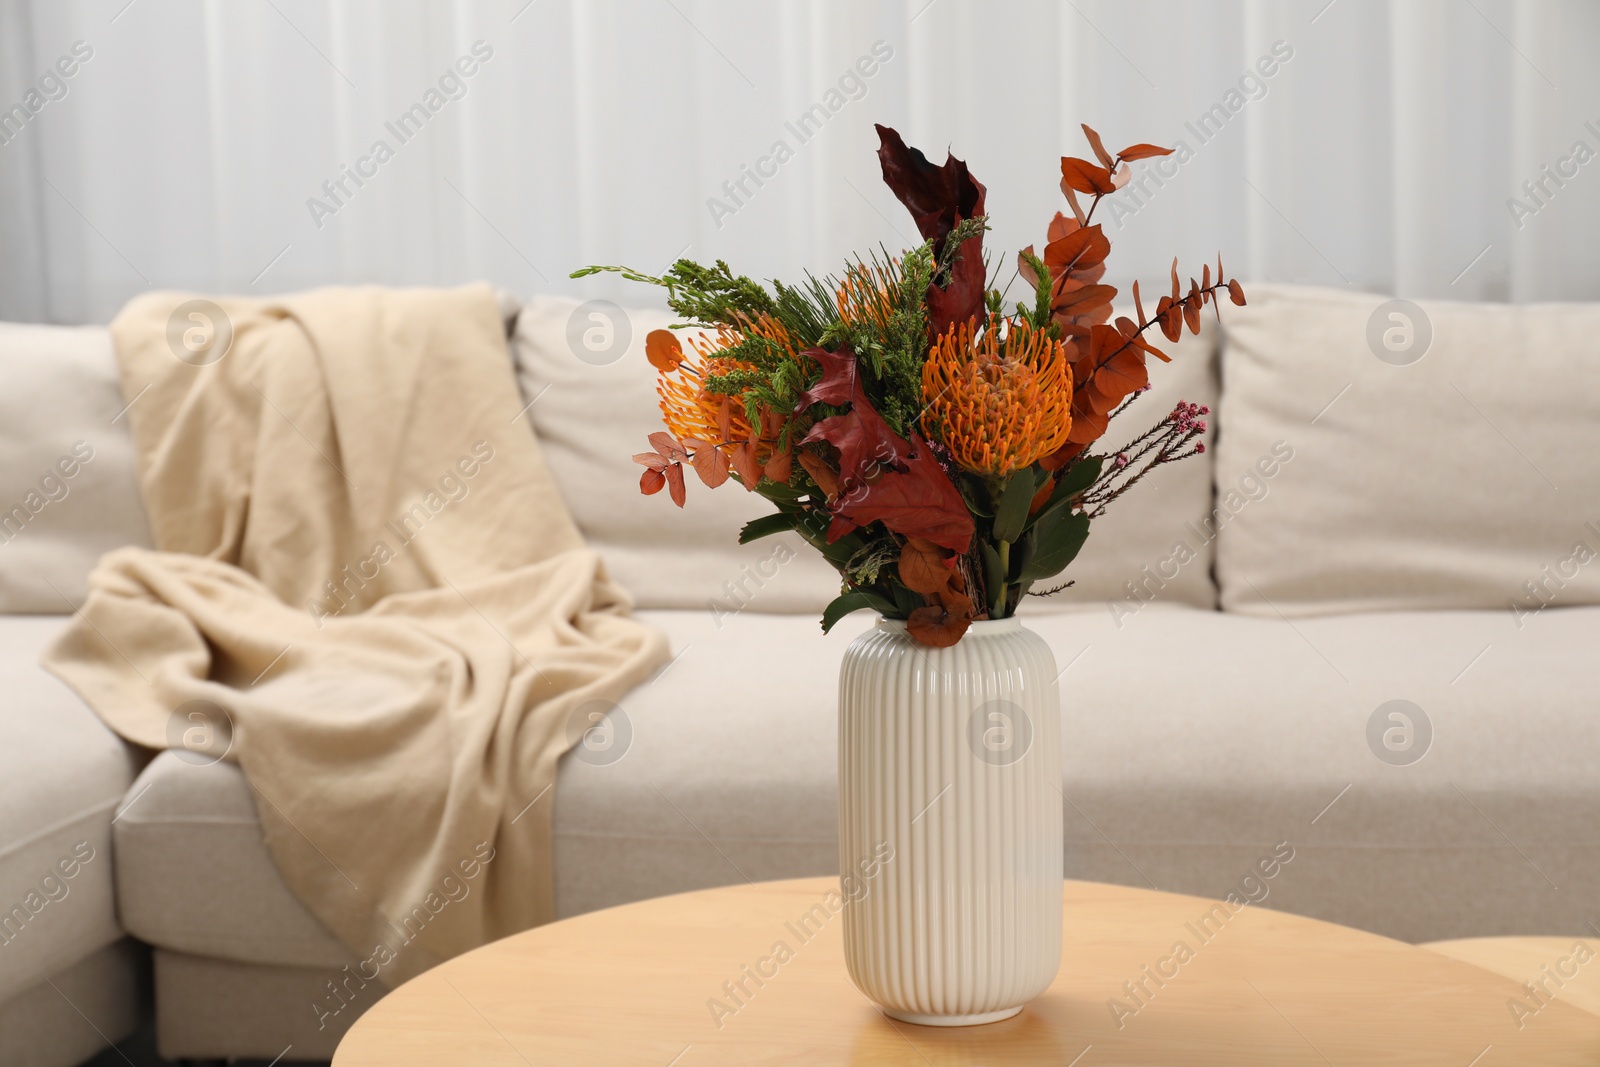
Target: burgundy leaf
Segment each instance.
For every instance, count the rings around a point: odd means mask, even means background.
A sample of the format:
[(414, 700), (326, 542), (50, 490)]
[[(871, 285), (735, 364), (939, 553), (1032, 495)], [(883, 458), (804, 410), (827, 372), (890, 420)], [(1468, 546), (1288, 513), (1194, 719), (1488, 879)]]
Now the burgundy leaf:
[(909, 537), (920, 537), (958, 553), (966, 553), (974, 536), (974, 521), (965, 501), (920, 435), (913, 433), (905, 470), (889, 470), (861, 490), (842, 497), (836, 513), (859, 527), (879, 520), (893, 532)]
[(896, 197), (911, 213), (923, 238), (934, 242), (935, 255), (942, 254), (944, 239), (958, 222), (984, 213), (984, 186), (972, 178), (965, 163), (948, 154), (944, 166), (933, 165), (920, 150), (907, 146), (895, 130), (879, 124), (876, 128), (880, 137), (879, 156), (884, 180)]

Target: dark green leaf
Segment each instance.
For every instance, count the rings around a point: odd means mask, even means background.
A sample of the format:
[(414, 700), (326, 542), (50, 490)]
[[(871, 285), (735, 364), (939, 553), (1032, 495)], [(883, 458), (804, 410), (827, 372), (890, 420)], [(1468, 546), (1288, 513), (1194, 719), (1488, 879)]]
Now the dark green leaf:
[(827, 605), (822, 616), (822, 628), (825, 634), (843, 617), (856, 611), (871, 608), (878, 608), (877, 599), (863, 590), (852, 590), (836, 598)]
[(1052, 503), (1058, 500), (1068, 499), (1084, 491), (1098, 478), (1104, 462), (1104, 457), (1083, 455), (1063, 473), (1050, 499)]
[(1021, 581), (1030, 582), (1055, 575), (1069, 565), (1079, 552), (1088, 535), (1090, 522), (1088, 516), (1081, 512), (1066, 517), (1053, 525), (1047, 534), (1041, 535), (1036, 549), (1019, 576)]
[(1000, 494), (994, 516), (993, 535), (996, 540), (1010, 542), (1016, 541), (1021, 535), (1027, 516), (1029, 504), (1036, 490), (1037, 485), (1033, 470), (1027, 467), (1013, 474)]
[(976, 516), (989, 517), (994, 513), (988, 501), (988, 494), (981, 485), (971, 478), (957, 473), (954, 480), (962, 496), (970, 511)]
[(1063, 472), (1045, 505), (1029, 519), (1025, 529), (1038, 529), (1042, 538), (1047, 532), (1049, 527), (1069, 512), (1071, 500), (1090, 486), (1098, 476), (1103, 464), (1103, 457), (1093, 456), (1083, 456)]
[(895, 601), (898, 616), (909, 617), (911, 612), (925, 605), (921, 596), (907, 589), (896, 581), (890, 584), (890, 590)]
[(776, 483), (769, 480), (763, 480), (756, 490), (760, 495), (780, 504), (796, 504), (807, 495), (808, 490), (798, 489), (786, 483)]
[[(1013, 547), (1011, 554), (1011, 570), (1018, 576), (1026, 571), (1030, 560), (1036, 552), (1039, 535), (1039, 528), (1036, 522), (1026, 531), (1022, 537)], [(1024, 589), (1027, 583), (1023, 583)]]
[(1036, 535), (1035, 542), (1041, 541), (1049, 537), (1050, 533), (1061, 519), (1071, 512), (1071, 503), (1069, 499), (1063, 499), (1054, 503), (1050, 504), (1036, 515), (1030, 528), (1030, 532)]
[(743, 527), (739, 535), (739, 544), (745, 544), (766, 536), (789, 531), (794, 529), (794, 516), (783, 512), (779, 512), (752, 520)]

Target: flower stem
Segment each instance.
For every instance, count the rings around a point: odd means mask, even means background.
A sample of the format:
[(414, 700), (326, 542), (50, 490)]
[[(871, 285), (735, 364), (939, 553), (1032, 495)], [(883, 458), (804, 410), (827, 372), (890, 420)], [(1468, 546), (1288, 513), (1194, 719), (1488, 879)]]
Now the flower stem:
[(991, 617), (997, 618), (1002, 617), (1007, 599), (1007, 577), (1009, 573), (1009, 554), (1010, 542), (1002, 540), (997, 544), (997, 553), (1000, 563), (1001, 581), (991, 597)]

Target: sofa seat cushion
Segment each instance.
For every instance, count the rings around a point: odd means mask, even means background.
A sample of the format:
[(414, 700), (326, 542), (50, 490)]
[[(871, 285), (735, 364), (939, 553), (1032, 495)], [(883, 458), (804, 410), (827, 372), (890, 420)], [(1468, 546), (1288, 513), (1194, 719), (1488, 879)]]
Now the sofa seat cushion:
[(88, 1062), (99, 1064), (120, 1062), (117, 1054), (107, 1049), (108, 1042), (120, 1042), (150, 1018), (150, 954), (145, 947), (126, 937), (42, 979), (29, 988), (0, 1003), (0, 1063), (10, 1067), (70, 1067)]
[(43, 648), (66, 626), (64, 616), (0, 616), (0, 836), (0, 1002), (121, 939), (113, 898), (111, 835), (116, 809), (137, 772), (137, 757), (65, 685), (38, 666)]
[[(1412, 940), (1487, 934), (1580, 932), (1600, 884), (1600, 782), (1589, 762), (1600, 746), (1600, 664), (1588, 653), (1600, 639), (1600, 609), (1552, 609), (1519, 634), (1503, 612), (1399, 613), (1288, 622), (1152, 605), (1121, 624), (1102, 613), (1068, 613), (1031, 619), (1061, 664), (1068, 876), (1220, 897), (1234, 891), (1272, 906)], [(825, 638), (811, 617), (747, 614), (719, 620), (704, 612), (641, 612), (669, 634), (677, 658), (623, 701), (606, 737), (565, 757), (555, 792), (557, 910), (564, 916), (674, 891), (836, 870), (836, 669), (851, 636), (870, 624), (862, 613)], [(229, 764), (198, 770), (165, 754), (145, 772), (146, 795), (117, 824), (120, 888), (129, 930), (163, 948), (248, 962), (340, 968), (349, 958), (273, 877), (243, 780)]]

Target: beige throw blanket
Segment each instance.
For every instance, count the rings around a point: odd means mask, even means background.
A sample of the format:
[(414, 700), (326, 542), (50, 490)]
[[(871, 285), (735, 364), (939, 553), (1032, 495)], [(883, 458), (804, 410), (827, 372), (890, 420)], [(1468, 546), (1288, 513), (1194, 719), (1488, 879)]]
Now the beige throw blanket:
[(157, 552), (129, 548), (107, 554), (91, 577), (89, 599), (45, 661), (127, 740), (202, 762), (225, 750), (251, 783), (269, 849), (290, 888), (373, 971), (392, 984), (466, 949), (552, 918), (551, 817), (556, 762), (593, 718), (666, 659), (664, 637), (628, 616), (629, 603), (576, 533), (524, 417), (492, 291), (479, 285), (456, 290), (329, 289), (275, 300), (218, 299), (233, 332), (226, 355), (202, 366), (182, 344), (184, 330), (208, 328), (181, 306), (189, 294), (151, 293), (131, 301), (112, 326)]

